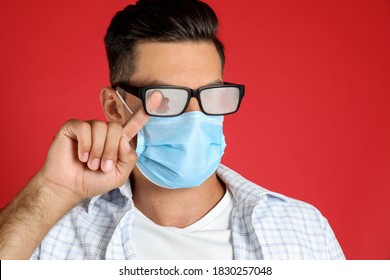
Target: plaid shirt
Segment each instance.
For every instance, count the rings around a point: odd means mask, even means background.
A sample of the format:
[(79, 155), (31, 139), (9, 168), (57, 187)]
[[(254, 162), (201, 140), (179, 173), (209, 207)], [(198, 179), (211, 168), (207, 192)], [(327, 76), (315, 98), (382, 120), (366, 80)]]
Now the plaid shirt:
[[(332, 230), (327, 221), (316, 208), (306, 203), (266, 190), (251, 182), (221, 164), (217, 171), (219, 177), (231, 191), (234, 199), (234, 204), (232, 218), (232, 240), (234, 259), (339, 259), (345, 258), (338, 242)], [(124, 186), (99, 196), (86, 200), (71, 210), (53, 227), (33, 254), (31, 259), (132, 259), (136, 257), (136, 251), (133, 244), (131, 231), (134, 214), (134, 207), (129, 181)]]

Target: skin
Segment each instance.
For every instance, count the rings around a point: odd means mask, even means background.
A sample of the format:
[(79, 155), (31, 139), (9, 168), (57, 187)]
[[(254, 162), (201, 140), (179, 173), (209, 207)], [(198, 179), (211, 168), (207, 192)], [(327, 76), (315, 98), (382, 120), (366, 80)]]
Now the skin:
[[(28, 259), (47, 233), (64, 214), (84, 199), (109, 191), (122, 185), (131, 177), (133, 196), (136, 207), (157, 224), (165, 226), (185, 227), (199, 220), (217, 204), (223, 196), (225, 188), (214, 173), (202, 185), (196, 188), (174, 190), (158, 187), (146, 179), (136, 167), (137, 156), (134, 150), (136, 135), (150, 118), (144, 111), (139, 100), (128, 95), (127, 102), (135, 113), (131, 114), (117, 96), (115, 90), (105, 86), (101, 91), (101, 104), (109, 122), (70, 120), (61, 127), (49, 150), (44, 166), (10, 204), (0, 213), (0, 259)], [(182, 42), (166, 43), (145, 42), (138, 45), (138, 53), (135, 73), (130, 79), (130, 83), (139, 86), (149, 85), (157, 82), (170, 85), (184, 86), (196, 89), (202, 86), (222, 80), (221, 62), (214, 46), (208, 43)], [(200, 110), (197, 99), (192, 98), (186, 111)], [(161, 95), (155, 94), (150, 102), (157, 108), (162, 102)]]

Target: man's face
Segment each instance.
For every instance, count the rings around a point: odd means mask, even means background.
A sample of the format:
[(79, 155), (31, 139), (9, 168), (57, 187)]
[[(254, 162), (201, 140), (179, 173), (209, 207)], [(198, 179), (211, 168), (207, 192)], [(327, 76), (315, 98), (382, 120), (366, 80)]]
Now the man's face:
[[(210, 43), (178, 42), (171, 43), (146, 42), (138, 45), (136, 60), (136, 70), (128, 83), (137, 86), (167, 85), (178, 86), (182, 86), (194, 89), (211, 84), (220, 84), (222, 81), (222, 73), (220, 57), (214, 45)], [(142, 108), (141, 100), (127, 93), (126, 98), (126, 103), (131, 107), (134, 112)], [(196, 98), (191, 98), (186, 111), (201, 111), (198, 102)], [(145, 178), (136, 166), (132, 172), (133, 176), (137, 178)], [(130, 142), (135, 150), (137, 136)]]
[[(194, 89), (211, 84), (216, 84), (222, 82), (222, 77), (221, 60), (215, 47), (212, 43), (200, 42), (185, 42), (174, 42), (170, 43), (152, 42), (147, 42), (137, 45), (136, 68), (135, 74), (131, 77), (130, 84), (138, 86), (163, 85), (183, 86)], [(192, 97), (186, 111), (191, 111), (200, 110), (198, 102)], [(132, 99), (126, 102), (133, 105), (133, 109), (139, 109), (141, 106), (140, 100), (136, 101)], [(127, 98), (132, 98), (129, 94)]]

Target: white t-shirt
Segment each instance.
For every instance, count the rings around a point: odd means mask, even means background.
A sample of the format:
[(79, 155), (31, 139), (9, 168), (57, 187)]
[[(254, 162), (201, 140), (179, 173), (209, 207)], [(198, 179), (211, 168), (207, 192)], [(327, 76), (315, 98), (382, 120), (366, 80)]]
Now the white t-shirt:
[(213, 259), (223, 260), (224, 259), (233, 259), (233, 253), (231, 231), (231, 217), (233, 206), (233, 197), (228, 189), (221, 201), (208, 213), (198, 221), (184, 228), (168, 227), (161, 226), (156, 224), (148, 218), (137, 209), (135, 211), (133, 229), (133, 240), (137, 255), (137, 259), (141, 260), (188, 259), (196, 259), (200, 260)]

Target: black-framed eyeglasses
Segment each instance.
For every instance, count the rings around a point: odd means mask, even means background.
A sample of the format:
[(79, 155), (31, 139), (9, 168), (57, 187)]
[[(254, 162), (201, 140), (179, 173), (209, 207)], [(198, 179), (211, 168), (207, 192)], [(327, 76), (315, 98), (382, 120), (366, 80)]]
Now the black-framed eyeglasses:
[[(243, 97), (244, 96), (245, 86), (243, 85), (224, 82), (224, 84), (207, 86), (202, 87), (195, 90), (187, 87), (169, 86), (151, 86), (139, 87), (122, 83), (114, 85), (114, 89), (118, 87), (124, 92), (135, 96), (141, 99), (146, 113), (151, 116), (164, 117), (171, 117), (180, 115), (185, 111), (190, 101), (191, 97), (195, 97), (198, 101), (200, 107), (203, 113), (207, 115), (215, 115), (213, 116), (232, 114), (238, 111)], [(158, 94), (158, 93), (162, 95), (162, 99), (157, 109), (153, 108), (153, 102), (149, 102), (154, 94)]]

